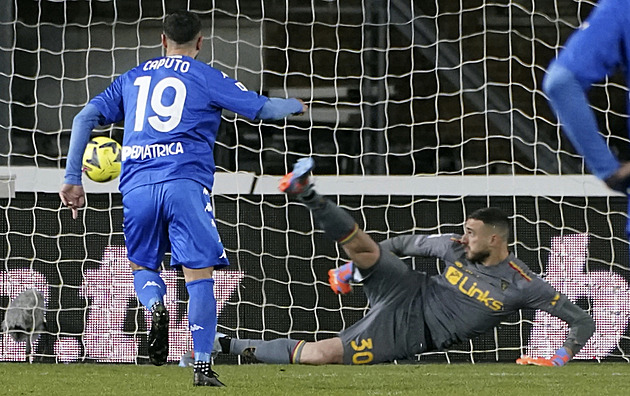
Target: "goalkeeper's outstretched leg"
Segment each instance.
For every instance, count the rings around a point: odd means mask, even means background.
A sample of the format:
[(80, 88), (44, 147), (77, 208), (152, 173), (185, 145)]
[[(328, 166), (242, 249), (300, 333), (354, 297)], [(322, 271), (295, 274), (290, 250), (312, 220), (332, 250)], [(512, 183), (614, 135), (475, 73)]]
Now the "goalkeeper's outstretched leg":
[(249, 339), (234, 339), (218, 332), (216, 336), (212, 354), (216, 356), (220, 353), (226, 354), (239, 355), (247, 362), (253, 362), (273, 364), (308, 364), (312, 365), (333, 364), (343, 364), (343, 347), (341, 338), (337, 337), (325, 340), (314, 342), (290, 339), (277, 339), (268, 341)]
[[(255, 361), (274, 364), (345, 364), (349, 365), (364, 364), (372, 364), (410, 359), (417, 354), (432, 348), (431, 338), (426, 329), (422, 316), (421, 300), (417, 298), (419, 288), (426, 282), (426, 274), (412, 270), (401, 260), (392, 254), (382, 254), (376, 262), (366, 269), (359, 268), (358, 273), (367, 277), (363, 280), (363, 290), (366, 294), (371, 306), (369, 312), (355, 324), (341, 331), (337, 337), (314, 342), (282, 338), (268, 341), (247, 339), (233, 339), (221, 334), (216, 339), (213, 348), (213, 354), (226, 353), (242, 356), (247, 361)], [(351, 262), (340, 267), (338, 273), (340, 282), (330, 284), (334, 292), (341, 291), (338, 283), (349, 283), (348, 273), (354, 267)]]
[(360, 229), (358, 225), (348, 213), (316, 192), (310, 176), (314, 166), (313, 158), (304, 158), (297, 161), (292, 172), (284, 176), (279, 186), (280, 190), (297, 198), (309, 208), (318, 225), (329, 238), (339, 243), (357, 268), (362, 269), (367, 269), (373, 266), (379, 258), (380, 252), (378, 244), (368, 235)]

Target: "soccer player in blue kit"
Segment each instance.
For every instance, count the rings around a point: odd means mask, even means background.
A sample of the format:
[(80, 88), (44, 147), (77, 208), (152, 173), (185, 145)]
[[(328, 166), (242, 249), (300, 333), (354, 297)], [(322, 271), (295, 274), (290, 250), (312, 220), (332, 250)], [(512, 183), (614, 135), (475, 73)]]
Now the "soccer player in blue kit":
[(178, 11), (166, 16), (163, 25), (162, 44), (166, 51), (165, 56), (146, 61), (117, 78), (105, 91), (93, 98), (75, 118), (73, 123), (64, 183), (59, 193), (63, 204), (71, 208), (74, 219), (85, 201), (81, 180), (82, 155), (94, 127), (124, 121), (124, 133), (120, 182), (123, 204), (125, 241), (134, 278), (134, 288), (141, 303), (152, 312), (152, 322), (149, 334), (149, 358), (154, 365), (163, 365), (168, 357), (168, 313), (163, 303), (166, 287), (158, 271), (164, 255), (170, 244), (173, 265), (182, 266), (189, 297), (188, 317), (195, 355), (193, 385), (198, 386), (224, 386), (211, 368), (211, 353), (217, 322), (213, 270), (229, 264), (215, 224), (210, 198), (215, 170), (213, 151), (222, 110), (226, 109), (253, 119), (271, 120), (305, 112), (308, 107), (299, 99), (268, 98), (249, 91), (239, 82), (195, 59), (202, 46), (201, 23), (199, 17), (192, 12)]
[[(450, 346), (486, 333), (499, 324), (506, 316), (525, 308), (544, 310), (568, 323), (570, 330), (565, 342), (549, 359), (523, 356), (516, 363), (549, 366), (563, 366), (584, 346), (596, 328), (592, 317), (536, 275), (508, 249), (509, 225), (507, 216), (498, 208), (483, 208), (472, 213), (466, 218), (464, 235), (408, 235), (391, 238), (378, 244), (362, 231), (349, 214), (316, 192), (309, 176), (314, 164), (311, 158), (299, 160), (280, 185), (281, 190), (295, 197), (307, 206), (316, 222), (329, 238), (340, 243), (352, 262), (329, 271), (329, 282), (335, 293), (348, 293), (351, 281), (361, 281), (371, 308), (364, 318), (340, 332), (339, 336), (315, 342), (282, 338), (268, 341), (245, 339), (235, 339), (218, 334), (214, 348), (214, 353), (227, 353), (253, 358), (264, 363), (339, 364), (372, 364), (412, 358), (415, 354), (437, 350), (447, 350)], [(436, 257), (444, 262), (445, 267), (441, 274), (432, 276), (413, 270), (401, 260), (402, 256)]]
[[(543, 90), (548, 96), (551, 106), (557, 115), (565, 133), (579, 154), (584, 157), (586, 165), (595, 176), (604, 181), (611, 188), (626, 194), (630, 183), (630, 162), (620, 163), (600, 134), (595, 114), (589, 105), (587, 94), (592, 84), (602, 80), (617, 69), (625, 69), (626, 79), (630, 81), (630, 3), (623, 0), (601, 0), (582, 25), (569, 38), (557, 58), (550, 65), (543, 82)], [(626, 230), (630, 237), (630, 221)]]

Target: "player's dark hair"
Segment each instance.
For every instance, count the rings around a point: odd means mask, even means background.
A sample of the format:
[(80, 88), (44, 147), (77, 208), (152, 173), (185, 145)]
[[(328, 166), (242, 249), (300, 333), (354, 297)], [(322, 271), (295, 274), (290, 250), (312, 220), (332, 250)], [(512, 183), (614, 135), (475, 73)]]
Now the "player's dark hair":
[(197, 35), (201, 30), (201, 22), (199, 17), (195, 14), (185, 10), (179, 10), (170, 14), (164, 19), (163, 26), (163, 31), (167, 38), (179, 44), (184, 44), (194, 40)]
[(502, 210), (495, 207), (489, 207), (476, 210), (467, 217), (469, 219), (473, 219), (481, 221), (487, 225), (494, 226), (498, 233), (502, 236), (505, 241), (509, 241), (508, 240), (510, 233), (510, 227), (508, 217)]

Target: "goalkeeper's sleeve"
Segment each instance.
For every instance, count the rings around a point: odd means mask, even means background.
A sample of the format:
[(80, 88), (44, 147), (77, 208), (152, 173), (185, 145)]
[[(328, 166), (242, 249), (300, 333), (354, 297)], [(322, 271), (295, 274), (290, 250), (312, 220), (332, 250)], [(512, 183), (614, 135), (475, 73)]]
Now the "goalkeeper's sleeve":
[(570, 327), (569, 333), (563, 345), (564, 348), (571, 352), (571, 357), (578, 353), (594, 333), (595, 329), (595, 323), (592, 317), (578, 306), (567, 299), (563, 304), (559, 304), (559, 307), (552, 314), (565, 321)]
[(525, 355), (515, 361), (517, 364), (526, 365), (553, 366), (563, 366), (577, 354), (590, 338), (595, 330), (595, 323), (593, 319), (590, 315), (566, 298), (566, 296), (562, 296), (560, 301), (557, 305), (557, 309), (553, 310), (552, 314), (565, 321), (569, 325), (570, 329), (569, 333), (562, 347), (558, 349), (550, 359), (541, 358), (535, 358)]
[(97, 126), (103, 117), (96, 106), (88, 103), (74, 118), (72, 128), (68, 152), (64, 182), (66, 184), (81, 185), (82, 165), (82, 160), (85, 149), (89, 141), (92, 130)]

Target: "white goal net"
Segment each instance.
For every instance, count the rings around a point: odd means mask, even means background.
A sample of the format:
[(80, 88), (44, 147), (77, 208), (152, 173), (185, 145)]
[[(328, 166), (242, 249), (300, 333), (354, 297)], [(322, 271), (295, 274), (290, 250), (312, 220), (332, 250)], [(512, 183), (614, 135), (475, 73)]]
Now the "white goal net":
[[(327, 283), (327, 271), (345, 259), (339, 248), (316, 230), (307, 209), (277, 193), (275, 183), (301, 156), (315, 157), (318, 188), (349, 211), (376, 241), (401, 234), (460, 232), (466, 215), (481, 206), (496, 205), (509, 212), (513, 227), (512, 250), (535, 271), (593, 315), (598, 330), (578, 359), (629, 359), (630, 302), (625, 197), (610, 192), (588, 172), (563, 136), (540, 88), (547, 65), (595, 4), (589, 1), (436, 1), (391, 0), (303, 1), (291, 0), (175, 1), (153, 0), (107, 1), (6, 1), (0, 3), (0, 320), (5, 317), (9, 302), (25, 289), (36, 288), (45, 295), (47, 327), (30, 348), (3, 332), (0, 339), (0, 361), (102, 362), (146, 363), (147, 316), (135, 297), (125, 257), (121, 199), (115, 184), (86, 183), (87, 207), (76, 221), (62, 208), (56, 193), (62, 181), (72, 120), (81, 108), (120, 74), (144, 60), (162, 55), (159, 37), (164, 14), (180, 8), (191, 9), (201, 16), (205, 41), (199, 58), (239, 80), (249, 89), (270, 96), (303, 98), (311, 106), (307, 114), (276, 122), (254, 122), (225, 112), (214, 155), (219, 171), (213, 192), (216, 218), (232, 266), (216, 275), (220, 331), (233, 336), (268, 339), (286, 337), (316, 340), (330, 337), (359, 319), (368, 307), (359, 285), (351, 296), (334, 296)], [(448, 351), (417, 357), (429, 361), (510, 361), (524, 353), (546, 357), (560, 345), (566, 334), (565, 324), (540, 313), (524, 311), (506, 319), (492, 333)], [(623, 159), (627, 157), (625, 102), (628, 92), (617, 75), (594, 88), (592, 98), (604, 136)], [(175, 362), (192, 346), (186, 326), (186, 294), (182, 274), (170, 269), (167, 255), (163, 274), (168, 287), (167, 305), (172, 317), (170, 362)], [(416, 269), (437, 275), (441, 264), (433, 259), (406, 259)], [(121, 125), (94, 132), (122, 141)]]

